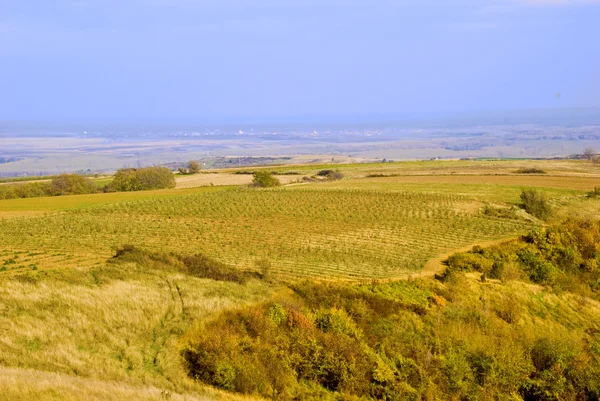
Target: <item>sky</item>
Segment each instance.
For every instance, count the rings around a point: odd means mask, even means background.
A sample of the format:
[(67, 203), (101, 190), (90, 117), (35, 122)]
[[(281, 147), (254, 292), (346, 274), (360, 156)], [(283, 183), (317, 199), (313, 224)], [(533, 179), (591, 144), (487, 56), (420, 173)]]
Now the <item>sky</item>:
[(600, 107), (600, 0), (578, 0), (213, 0), (0, 0), (0, 120), (193, 121), (224, 118), (374, 115), (394, 115), (541, 108)]

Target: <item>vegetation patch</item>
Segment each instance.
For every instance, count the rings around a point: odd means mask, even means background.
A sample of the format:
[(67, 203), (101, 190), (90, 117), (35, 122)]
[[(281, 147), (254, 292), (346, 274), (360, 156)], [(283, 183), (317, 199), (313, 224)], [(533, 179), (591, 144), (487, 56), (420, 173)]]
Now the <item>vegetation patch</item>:
[(590, 198), (599, 198), (600, 196), (600, 186), (596, 187), (592, 190), (593, 191), (588, 192), (587, 197)]
[(251, 186), (261, 188), (276, 187), (282, 185), (278, 178), (275, 177), (271, 172), (265, 171), (257, 171), (253, 173), (253, 177)]
[(515, 171), (515, 173), (520, 174), (546, 174), (546, 171), (542, 169), (538, 168), (534, 168), (530, 167), (531, 168), (521, 168)]
[(537, 190), (533, 189), (527, 189), (522, 192), (520, 196), (524, 209), (530, 214), (542, 220), (546, 220), (552, 216), (552, 209), (549, 202), (545, 195), (541, 192)]
[(486, 205), (482, 210), (482, 214), (486, 216), (497, 218), (501, 218), (514, 220), (518, 220), (522, 217), (519, 215), (519, 209), (515, 207), (504, 207), (500, 206)]
[(111, 262), (135, 262), (141, 267), (149, 267), (153, 268), (177, 270), (183, 273), (200, 278), (207, 278), (220, 281), (227, 281), (243, 283), (250, 278), (263, 278), (266, 274), (240, 270), (201, 254), (186, 256), (171, 254), (152, 253), (144, 250), (132, 245), (125, 245), (117, 250)]
[(118, 170), (111, 183), (106, 186), (104, 192), (122, 192), (161, 189), (174, 188), (176, 184), (174, 175), (168, 168), (156, 166), (155, 167), (139, 168), (130, 168)]
[(178, 168), (178, 172), (182, 175), (191, 175), (200, 173), (201, 169), (201, 164), (197, 161), (191, 161), (184, 167), (180, 167)]
[(31, 198), (36, 197), (69, 195), (88, 194), (98, 192), (96, 187), (88, 177), (75, 174), (64, 174), (53, 177), (49, 182), (36, 182), (17, 184), (0, 185), (0, 199)]
[(343, 173), (336, 169), (334, 170), (325, 169), (327, 170), (320, 170), (316, 175), (317, 177), (321, 177), (329, 181), (334, 181), (342, 179), (344, 177)]
[(454, 273), (474, 271), (482, 273), (486, 277), (508, 281), (511, 277), (525, 277), (534, 283), (545, 285), (557, 291), (569, 291), (587, 297), (593, 297), (600, 300), (600, 221), (568, 220), (560, 224), (534, 230), (520, 239), (489, 248), (474, 247), (471, 251), (452, 255), (447, 261), (448, 267), (441, 278), (445, 280)]
[[(598, 350), (589, 346), (600, 338), (585, 329), (597, 326), (591, 321), (577, 328), (548, 314), (537, 324), (521, 317), (535, 315), (542, 308), (550, 308), (551, 301), (532, 302), (535, 293), (521, 288), (473, 286), (460, 280), (445, 284), (417, 281), (354, 285), (301, 283), (292, 287), (292, 293), (261, 304), (223, 313), (216, 319), (188, 332), (183, 339), (181, 352), (189, 375), (199, 381), (225, 390), (283, 400), (320, 400), (364, 399), (401, 400), (441, 399), (484, 400), (490, 393), (497, 399), (593, 399), (600, 394), (600, 367)], [(569, 309), (568, 305), (555, 305), (557, 315)], [(553, 394), (553, 398), (543, 398), (541, 394)]]

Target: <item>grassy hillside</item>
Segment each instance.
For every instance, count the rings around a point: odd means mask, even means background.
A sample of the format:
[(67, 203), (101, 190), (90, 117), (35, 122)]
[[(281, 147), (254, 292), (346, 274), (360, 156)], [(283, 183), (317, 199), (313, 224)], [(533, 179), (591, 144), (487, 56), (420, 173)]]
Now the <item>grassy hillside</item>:
[[(586, 198), (585, 194), (600, 183), (600, 170), (583, 162), (489, 162), (455, 161), (335, 166), (347, 176), (339, 181), (289, 184), (272, 190), (230, 186), (239, 176), (250, 182), (252, 176), (225, 170), (197, 182), (185, 181), (188, 188), (148, 191), (5, 200), (0, 201), (0, 400), (39, 399), (61, 400), (182, 399), (243, 399), (192, 379), (180, 351), (199, 344), (204, 328), (222, 325), (222, 316), (266, 315), (274, 302), (315, 312), (320, 308), (301, 293), (298, 283), (306, 279), (330, 282), (323, 292), (339, 298), (328, 300), (327, 307), (344, 309), (347, 291), (383, 292), (383, 304), (388, 297), (407, 301), (383, 314), (370, 316), (387, 319), (381, 326), (407, 363), (430, 361), (429, 370), (418, 372), (427, 381), (420, 387), (407, 379), (406, 394), (430, 394), (430, 398), (484, 398), (498, 390), (500, 384), (479, 385), (464, 364), (470, 355), (488, 347), (493, 358), (508, 358), (501, 349), (504, 339), (522, 338), (512, 344), (523, 352), (529, 352), (540, 333), (555, 332), (590, 358), (599, 312), (597, 302), (518, 281), (480, 283), (480, 273), (468, 273), (453, 281), (437, 282), (428, 276), (445, 267), (426, 263), (475, 244), (519, 236), (547, 224), (528, 215), (517, 206), (522, 188), (535, 187), (548, 197), (559, 222), (565, 215), (598, 216), (600, 201)], [(185, 256), (203, 254), (233, 269), (260, 271), (266, 267), (279, 284), (252, 278), (242, 283), (206, 279), (181, 268), (182, 261), (169, 253)], [(132, 244), (148, 254), (167, 255), (158, 261), (113, 259), (115, 252), (125, 244)], [(324, 166), (280, 166), (269, 169), (298, 178), (316, 174)], [(366, 342), (362, 345), (380, 353), (368, 327), (350, 314)], [(409, 284), (379, 284), (371, 288), (365, 282), (413, 277)], [(517, 305), (515, 323), (506, 322), (501, 308), (513, 309), (511, 298)], [(547, 172), (534, 176), (515, 173), (517, 168), (534, 166)], [(306, 399), (329, 394), (316, 387), (304, 394)], [(242, 397), (272, 396), (257, 389)], [(412, 356), (404, 352), (421, 341)], [(449, 354), (457, 365), (446, 365)], [(486, 206), (501, 212), (485, 213)]]

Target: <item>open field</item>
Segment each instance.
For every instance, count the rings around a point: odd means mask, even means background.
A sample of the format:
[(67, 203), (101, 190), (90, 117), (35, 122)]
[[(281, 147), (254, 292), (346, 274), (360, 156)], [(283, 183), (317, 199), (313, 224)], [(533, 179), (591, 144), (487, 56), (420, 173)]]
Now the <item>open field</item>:
[[(32, 264), (40, 268), (72, 267), (99, 264), (110, 257), (116, 248), (124, 244), (133, 244), (149, 249), (187, 254), (199, 252), (239, 267), (252, 269), (257, 260), (268, 259), (273, 265), (273, 269), (282, 276), (312, 276), (328, 278), (387, 278), (418, 271), (429, 258), (477, 241), (504, 237), (526, 231), (532, 224), (526, 221), (501, 220), (479, 216), (480, 204), (465, 196), (443, 195), (410, 192), (366, 191), (354, 189), (329, 189), (328, 183), (320, 186), (300, 186), (294, 189), (205, 191), (174, 197), (150, 198), (134, 201), (75, 209), (39, 216), (6, 219), (2, 221), (2, 241), (6, 251), (0, 257), (9, 272), (27, 271)], [(35, 255), (28, 254), (29, 249), (35, 249)]]
[[(252, 175), (250, 174), (213, 173), (200, 173), (200, 174), (180, 176), (176, 177), (177, 188), (190, 188), (206, 186), (212, 186), (216, 185), (220, 186), (227, 185), (249, 185), (252, 181)], [(302, 176), (294, 175), (282, 175), (277, 177), (282, 184), (288, 184), (296, 181)]]
[[(480, 211), (487, 203), (506, 208), (517, 205), (522, 188), (535, 187), (547, 194), (559, 217), (569, 212), (598, 216), (600, 201), (587, 199), (584, 194), (600, 183), (600, 172), (596, 166), (585, 162), (512, 161), (508, 162), (436, 161), (335, 166), (347, 176), (340, 181), (293, 184), (273, 189), (253, 189), (235, 186), (250, 181), (252, 176), (222, 169), (218, 174), (178, 177), (179, 189), (6, 200), (0, 201), (0, 400), (50, 399), (131, 400), (224, 400), (251, 399), (213, 390), (188, 378), (180, 357), (180, 337), (202, 322), (212, 320), (219, 312), (272, 299), (290, 291), (278, 285), (253, 279), (243, 284), (202, 279), (167, 269), (148, 269), (134, 263), (107, 262), (123, 244), (132, 244), (150, 252), (172, 252), (183, 255), (201, 253), (241, 269), (259, 270), (258, 264), (268, 261), (275, 277), (285, 282), (308, 278), (330, 281), (368, 282), (372, 279), (408, 278), (437, 273), (444, 255), (479, 244), (491, 244), (501, 239), (515, 237), (544, 224), (520, 211), (512, 218), (488, 217)], [(276, 172), (300, 172), (288, 177), (294, 181), (332, 165), (269, 167)], [(520, 175), (513, 172), (526, 165), (545, 169), (546, 175)], [(474, 279), (468, 287), (473, 299), (488, 291)], [(583, 313), (596, 316), (596, 306), (592, 302)], [(539, 289), (529, 287), (527, 297), (534, 297)], [(457, 339), (460, 335), (460, 322), (456, 322)], [(383, 177), (366, 177), (370, 174), (387, 174)], [(568, 299), (568, 306), (577, 304), (575, 299)], [(527, 323), (535, 327), (537, 316)]]
[[(148, 249), (186, 254), (200, 252), (240, 268), (253, 269), (257, 261), (269, 260), (275, 270), (281, 277), (367, 278), (389, 278), (418, 272), (429, 259), (475, 242), (502, 238), (526, 231), (537, 223), (523, 219), (512, 220), (492, 218), (482, 215), (479, 210), (487, 203), (518, 204), (520, 191), (526, 187), (536, 187), (546, 192), (557, 206), (583, 200), (583, 195), (599, 183), (600, 179), (590, 176), (597, 169), (589, 163), (564, 161), (567, 172), (585, 171), (581, 176), (537, 175), (434, 174), (441, 165), (463, 173), (473, 161), (435, 162), (354, 165), (340, 169), (350, 177), (339, 181), (296, 184), (272, 190), (236, 189), (228, 184), (250, 182), (251, 175), (222, 172), (179, 177), (178, 185), (203, 187), (167, 190), (8, 200), (0, 202), (1, 239), (4, 249), (0, 263), (6, 263), (5, 270), (15, 273), (29, 270), (31, 265), (43, 269), (103, 264), (121, 244), (131, 243)], [(560, 162), (481, 162), (476, 171), (482, 172), (491, 163), (496, 171), (502, 168), (513, 170), (526, 164), (558, 169)], [(390, 176), (366, 178), (383, 165)], [(422, 175), (395, 175), (417, 167)], [(300, 166), (308, 175), (317, 171), (314, 166)], [(285, 175), (280, 177), (297, 180), (301, 175)], [(206, 179), (217, 184), (213, 186), (203, 186)]]

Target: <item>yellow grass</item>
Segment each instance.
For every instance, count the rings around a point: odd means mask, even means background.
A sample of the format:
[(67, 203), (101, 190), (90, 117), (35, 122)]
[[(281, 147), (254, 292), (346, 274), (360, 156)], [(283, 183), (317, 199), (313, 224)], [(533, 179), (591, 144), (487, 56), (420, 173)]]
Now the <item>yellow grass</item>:
[[(187, 377), (180, 360), (177, 338), (197, 320), (207, 317), (223, 309), (263, 299), (273, 291), (270, 287), (255, 281), (243, 285), (203, 280), (170, 271), (146, 271), (133, 264), (91, 268), (84, 268), (18, 276), (0, 276), (0, 365), (30, 370), (3, 370), (10, 375), (0, 378), (0, 388), (7, 387), (13, 390), (1, 394), (37, 394), (56, 393), (55, 399), (89, 399), (120, 399), (119, 397), (133, 397), (139, 392), (141, 399), (153, 399), (160, 391), (187, 394), (183, 399), (206, 399), (206, 389)], [(31, 370), (54, 372), (62, 378), (52, 386), (48, 376)], [(26, 379), (40, 376), (41, 382), (31, 383)], [(61, 389), (70, 391), (63, 398)]]

